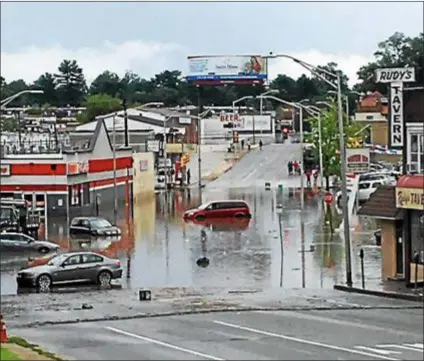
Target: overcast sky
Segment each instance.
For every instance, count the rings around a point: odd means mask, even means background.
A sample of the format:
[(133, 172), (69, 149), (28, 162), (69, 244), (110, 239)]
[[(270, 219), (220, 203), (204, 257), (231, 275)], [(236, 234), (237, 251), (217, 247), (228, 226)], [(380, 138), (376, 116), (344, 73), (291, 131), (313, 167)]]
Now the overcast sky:
[[(254, 3), (199, 2), (171, 3), (156, 2), (142, 3), (107, 3), (103, 2), (43, 3), (7, 3), (1, 2), (1, 74), (9, 81), (20, 78), (32, 82), (43, 72), (55, 72), (62, 58), (76, 59), (83, 68), (89, 82), (103, 70), (111, 70), (122, 76), (127, 69), (148, 78), (165, 69), (180, 69), (183, 73), (187, 70), (186, 59), (187, 55), (216, 54), (266, 54), (270, 52), (290, 54), (317, 65), (335, 61), (349, 77), (352, 84), (356, 81), (356, 72), (360, 66), (371, 60), (378, 43), (398, 31), (410, 36), (416, 36), (423, 31), (423, 3), (394, 2), (375, 3), (356, 2), (352, 3), (293, 2), (287, 3), (258, 2)], [(286, 60), (274, 60), (270, 65), (270, 76), (281, 73), (296, 77), (303, 73), (303, 68)]]

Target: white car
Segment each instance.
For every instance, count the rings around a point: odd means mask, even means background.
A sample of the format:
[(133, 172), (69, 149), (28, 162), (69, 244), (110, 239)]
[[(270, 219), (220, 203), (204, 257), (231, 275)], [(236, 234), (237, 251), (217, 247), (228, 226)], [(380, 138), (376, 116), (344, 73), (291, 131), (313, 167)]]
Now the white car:
[(396, 185), (396, 178), (388, 173), (378, 172), (372, 172), (370, 173), (365, 173), (360, 175), (359, 178), (359, 182), (368, 181), (380, 181), (385, 184), (390, 185)]
[(360, 181), (358, 187), (358, 197), (359, 201), (365, 201), (369, 199), (371, 195), (371, 194), (375, 192), (379, 186), (387, 184), (387, 182), (383, 179), (379, 180)]

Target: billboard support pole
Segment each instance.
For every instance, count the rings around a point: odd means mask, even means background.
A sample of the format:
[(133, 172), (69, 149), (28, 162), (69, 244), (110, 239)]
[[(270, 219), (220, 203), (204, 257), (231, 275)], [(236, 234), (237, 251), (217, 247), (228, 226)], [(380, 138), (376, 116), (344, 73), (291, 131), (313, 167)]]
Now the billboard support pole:
[(197, 139), (198, 147), (197, 145), (198, 151), (198, 183), (199, 193), (200, 203), (202, 203), (202, 169), (201, 148), (201, 119), (200, 114), (204, 113), (203, 112), (203, 87), (199, 85), (198, 88), (198, 108), (197, 129)]

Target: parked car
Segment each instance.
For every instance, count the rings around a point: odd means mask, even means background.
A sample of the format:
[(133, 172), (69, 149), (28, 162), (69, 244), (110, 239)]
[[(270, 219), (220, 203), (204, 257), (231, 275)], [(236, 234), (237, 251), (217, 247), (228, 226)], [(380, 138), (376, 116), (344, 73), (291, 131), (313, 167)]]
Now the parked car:
[(380, 185), (387, 184), (382, 180), (378, 180), (374, 181), (373, 180), (369, 181), (363, 181), (359, 182), (358, 189), (358, 197), (359, 201), (365, 201), (369, 199), (371, 195), (371, 194), (375, 192)]
[(107, 237), (120, 236), (121, 232), (119, 228), (113, 225), (105, 219), (101, 217), (77, 217), (72, 219), (70, 227), (70, 235), (77, 235), (100, 236)]
[(186, 211), (183, 216), (185, 220), (200, 220), (208, 218), (217, 218), (242, 217), (246, 217), (250, 218), (251, 216), (250, 210), (246, 202), (237, 200), (230, 200), (226, 201), (212, 201), (202, 205), (197, 208), (191, 209)]
[(0, 248), (1, 252), (37, 252), (45, 254), (52, 251), (56, 251), (61, 247), (54, 243), (46, 241), (41, 241), (37, 240), (32, 237), (22, 233), (8, 232), (0, 233)]
[(193, 223), (204, 227), (209, 229), (210, 231), (214, 232), (237, 231), (244, 231), (248, 229), (250, 222), (250, 218), (246, 217), (233, 219), (235, 218), (232, 217), (228, 218), (203, 219), (193, 219)]
[(111, 259), (99, 254), (91, 252), (77, 252), (75, 253), (63, 253), (52, 258), (45, 264), (24, 269), (18, 272), (17, 277), (17, 283), (19, 287), (29, 286), (43, 289), (47, 289), (54, 285), (64, 283), (86, 282), (95, 283), (102, 285), (109, 285), (113, 279), (118, 279), (122, 277), (122, 270), (120, 261), (115, 259)]

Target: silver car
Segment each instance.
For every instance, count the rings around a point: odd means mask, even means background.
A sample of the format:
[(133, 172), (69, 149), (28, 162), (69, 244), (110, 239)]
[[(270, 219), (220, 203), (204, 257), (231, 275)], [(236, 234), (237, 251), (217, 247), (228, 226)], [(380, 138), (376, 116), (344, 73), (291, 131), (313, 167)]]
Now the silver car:
[(37, 252), (45, 254), (46, 253), (59, 250), (60, 246), (54, 243), (46, 241), (40, 241), (33, 238), (25, 234), (21, 233), (3, 232), (5, 233), (0, 233), (0, 249), (2, 253), (13, 252)]
[(122, 277), (122, 270), (120, 261), (115, 259), (111, 259), (99, 254), (91, 252), (79, 252), (75, 253), (66, 253), (55, 256), (45, 265), (36, 266), (22, 270), (17, 275), (17, 282), (19, 287), (34, 286), (43, 289), (49, 289), (52, 285), (78, 282), (85, 282), (96, 283), (103, 286), (111, 284), (112, 279), (117, 279)]

